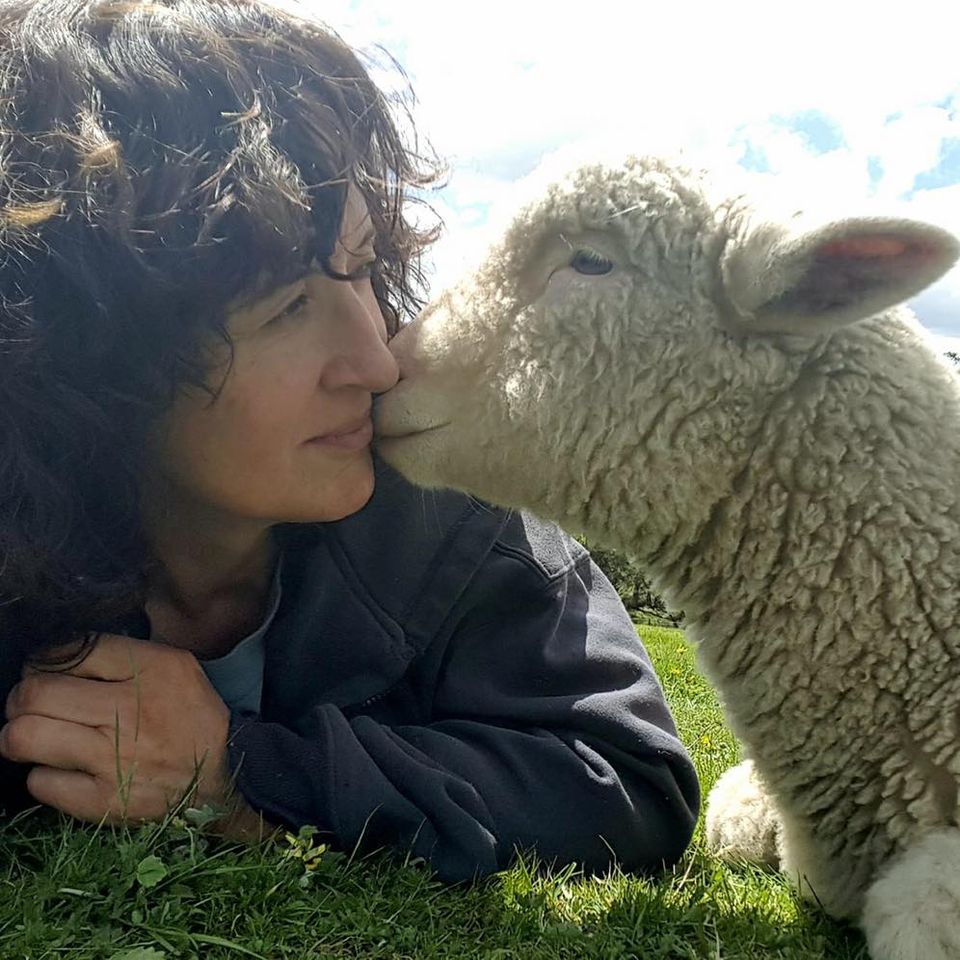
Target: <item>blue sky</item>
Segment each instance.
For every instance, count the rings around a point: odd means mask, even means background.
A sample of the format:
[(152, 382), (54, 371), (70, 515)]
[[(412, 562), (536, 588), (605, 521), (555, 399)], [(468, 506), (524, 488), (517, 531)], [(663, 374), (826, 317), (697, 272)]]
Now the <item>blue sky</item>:
[[(741, 0), (624, 4), (618, 0), (597, 0), (568, 7), (551, 0), (492, 0), (472, 5), (426, 0), (301, 0), (352, 42), (369, 50), (381, 44), (404, 66), (418, 98), (415, 114), (418, 125), (450, 165), (452, 177), (435, 204), (448, 226), (434, 256), (435, 284), (449, 282), (480, 250), (489, 213), (508, 203), (518, 183), (554, 154), (595, 142), (616, 143), (637, 151), (682, 149), (713, 164), (738, 164), (792, 197), (815, 197), (828, 209), (870, 208), (922, 217), (960, 232), (960, 5), (934, 0), (912, 0), (909, 8), (848, 0), (813, 0), (791, 5)], [(960, 349), (960, 270), (956, 270), (911, 303), (923, 323), (950, 348)]]

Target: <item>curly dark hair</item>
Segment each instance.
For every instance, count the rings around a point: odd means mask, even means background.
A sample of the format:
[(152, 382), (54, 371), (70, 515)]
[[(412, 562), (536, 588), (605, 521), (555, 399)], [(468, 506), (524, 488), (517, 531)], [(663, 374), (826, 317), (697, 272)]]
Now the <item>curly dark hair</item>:
[(142, 604), (148, 558), (141, 528), (139, 494), (149, 431), (184, 384), (206, 385), (213, 341), (230, 343), (225, 327), (229, 305), (298, 278), (316, 261), (328, 270), (349, 183), (355, 184), (366, 200), (376, 233), (373, 286), (391, 331), (422, 304), (419, 256), (437, 230), (416, 227), (406, 215), (409, 191), (435, 183), (441, 171), (436, 161), (418, 152), (403, 97), (389, 99), (375, 86), (357, 54), (326, 26), (255, 0), (3, 0), (0, 7), (0, 624), (4, 642), (19, 643), (26, 655), (104, 629)]

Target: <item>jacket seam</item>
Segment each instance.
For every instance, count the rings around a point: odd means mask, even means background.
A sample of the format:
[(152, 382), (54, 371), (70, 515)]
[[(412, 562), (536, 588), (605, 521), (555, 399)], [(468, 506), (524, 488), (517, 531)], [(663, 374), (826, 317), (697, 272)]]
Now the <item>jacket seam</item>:
[(399, 633), (404, 647), (411, 651), (417, 651), (417, 645), (409, 637), (410, 621), (424, 591), (430, 584), (445, 561), (451, 545), (457, 541), (463, 528), (479, 513), (479, 502), (470, 497), (467, 506), (450, 526), (421, 577), (396, 616), (383, 605), (361, 576), (350, 555), (336, 534), (329, 538), (328, 543), (340, 566), (350, 571), (348, 582), (354, 595), (368, 608), (379, 622), (388, 624)]
[(371, 613), (373, 617), (381, 626), (385, 635), (408, 650), (412, 647), (402, 620), (395, 618), (378, 599), (359, 573), (348, 552), (337, 537), (333, 536), (328, 539), (328, 548), (334, 560), (342, 571), (349, 571), (349, 575), (345, 577), (346, 584), (357, 601)]
[[(462, 530), (479, 512), (478, 508), (479, 502), (470, 496), (467, 501), (467, 505), (457, 519), (455, 523), (451, 525), (438, 549), (434, 551), (433, 556), (428, 566), (404, 605), (399, 618), (401, 623), (405, 625), (405, 634), (414, 612), (424, 590), (436, 576), (437, 570), (442, 566), (451, 546), (459, 537)], [(454, 601), (448, 610), (448, 615), (455, 605)]]
[(501, 541), (496, 541), (492, 549), (504, 556), (517, 560), (538, 574), (546, 584), (554, 584), (558, 581), (563, 579), (573, 570), (578, 568), (584, 560), (589, 560), (589, 554), (581, 558), (576, 558), (568, 554), (567, 562), (555, 570), (548, 569), (544, 564), (528, 551), (510, 545)]
[(329, 828), (335, 837), (340, 837), (341, 829), (339, 811), (338, 796), (336, 788), (336, 750), (329, 749), (334, 739), (330, 726), (330, 722), (324, 709), (318, 711), (323, 728), (325, 741), (325, 752), (326, 782), (329, 798)]

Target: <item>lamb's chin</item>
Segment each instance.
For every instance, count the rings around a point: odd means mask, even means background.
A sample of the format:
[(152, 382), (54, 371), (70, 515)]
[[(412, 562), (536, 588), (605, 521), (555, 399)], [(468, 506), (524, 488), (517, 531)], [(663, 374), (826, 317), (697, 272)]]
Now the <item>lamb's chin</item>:
[(392, 436), (379, 436), (376, 441), (376, 450), (382, 459), (416, 485), (432, 488), (449, 486), (438, 466), (437, 447), (437, 437), (433, 436), (434, 432), (443, 428), (433, 429)]
[(484, 477), (465, 466), (463, 456), (450, 448), (453, 436), (450, 424), (444, 424), (413, 432), (391, 435), (381, 435), (376, 442), (376, 449), (381, 458), (413, 484), (428, 489), (454, 489), (480, 496), (485, 495), (477, 489), (477, 483), (484, 485)]
[[(537, 509), (543, 502), (543, 477), (527, 469), (519, 470), (499, 456), (504, 451), (499, 447), (489, 450), (477, 444), (468, 448), (453, 441), (463, 437), (451, 424), (418, 432), (394, 436), (381, 436), (377, 442), (377, 450), (382, 459), (413, 484), (429, 489), (450, 489), (460, 491), (501, 507)], [(531, 481), (535, 478), (536, 490), (531, 489)]]

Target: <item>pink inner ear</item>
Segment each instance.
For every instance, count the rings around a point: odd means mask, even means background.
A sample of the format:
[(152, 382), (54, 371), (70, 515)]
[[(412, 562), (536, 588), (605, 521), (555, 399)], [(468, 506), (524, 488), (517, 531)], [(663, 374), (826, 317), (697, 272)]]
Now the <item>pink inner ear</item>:
[(916, 266), (930, 260), (942, 259), (943, 251), (936, 243), (915, 237), (905, 237), (894, 235), (877, 234), (842, 238), (827, 242), (818, 247), (817, 254), (822, 257), (867, 261), (898, 261), (906, 265)]
[[(891, 258), (902, 256), (911, 247), (908, 243), (900, 239), (887, 236), (865, 236), (842, 239), (828, 242), (819, 247), (818, 251), (819, 255), (835, 256), (859, 259), (868, 259)], [(913, 252), (922, 253), (921, 249)]]

